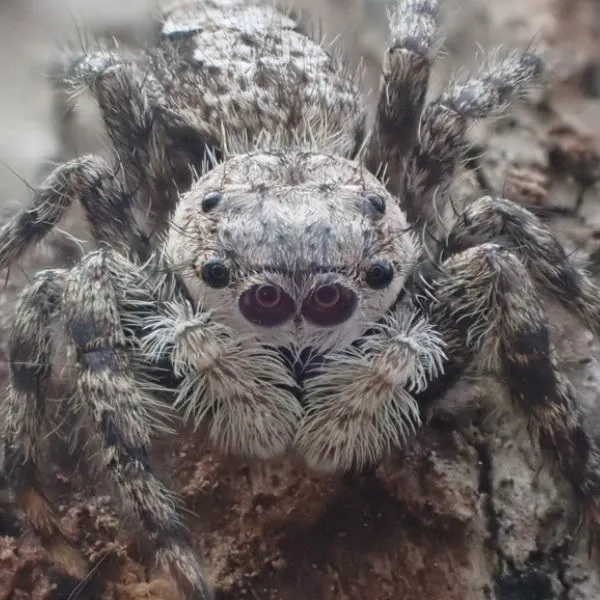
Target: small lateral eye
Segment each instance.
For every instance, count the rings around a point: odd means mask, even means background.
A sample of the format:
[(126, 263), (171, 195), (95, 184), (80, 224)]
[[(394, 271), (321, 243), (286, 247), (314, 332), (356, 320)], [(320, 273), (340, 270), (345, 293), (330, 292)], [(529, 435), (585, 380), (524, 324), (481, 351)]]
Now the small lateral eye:
[(381, 289), (387, 287), (391, 282), (394, 276), (394, 271), (392, 266), (387, 260), (378, 260), (371, 264), (366, 273), (365, 279), (368, 286), (374, 289)]
[(375, 210), (379, 214), (384, 214), (386, 210), (386, 203), (384, 198), (378, 194), (374, 192), (368, 192), (365, 197), (366, 199)]
[(220, 259), (213, 259), (205, 262), (201, 269), (201, 279), (209, 286), (217, 289), (226, 287), (230, 281), (230, 273), (228, 268)]
[(201, 205), (203, 212), (208, 212), (213, 209), (221, 202), (222, 198), (222, 194), (218, 191), (214, 191), (208, 193), (203, 199)]

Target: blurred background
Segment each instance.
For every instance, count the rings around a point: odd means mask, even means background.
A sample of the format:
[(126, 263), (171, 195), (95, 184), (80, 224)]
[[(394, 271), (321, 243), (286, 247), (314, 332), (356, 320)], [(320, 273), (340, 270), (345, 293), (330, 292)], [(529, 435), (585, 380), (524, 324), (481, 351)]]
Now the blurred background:
[[(0, 158), (27, 181), (34, 181), (40, 161), (51, 159), (60, 153), (55, 120), (56, 113), (48, 75), (62, 48), (77, 48), (81, 39), (91, 40), (102, 35), (113, 35), (126, 40), (143, 40), (151, 21), (151, 0), (2, 0), (0, 4), (0, 80), (2, 90), (0, 94)], [(24, 193), (22, 182), (0, 165), (0, 192), (5, 199), (17, 198)]]

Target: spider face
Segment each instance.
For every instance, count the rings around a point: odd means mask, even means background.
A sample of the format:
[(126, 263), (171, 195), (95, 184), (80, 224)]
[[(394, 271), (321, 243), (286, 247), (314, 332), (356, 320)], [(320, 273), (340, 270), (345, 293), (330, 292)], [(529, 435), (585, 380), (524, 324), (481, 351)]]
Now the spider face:
[(194, 300), (216, 319), (239, 333), (250, 333), (263, 343), (278, 346), (311, 347), (324, 351), (348, 345), (389, 310), (402, 290), (418, 258), (418, 247), (404, 214), (382, 184), (357, 163), (334, 156), (299, 152), (287, 154), (241, 155), (216, 168), (197, 182), (181, 202), (175, 214), (167, 246), (168, 259), (181, 272), (183, 281)]

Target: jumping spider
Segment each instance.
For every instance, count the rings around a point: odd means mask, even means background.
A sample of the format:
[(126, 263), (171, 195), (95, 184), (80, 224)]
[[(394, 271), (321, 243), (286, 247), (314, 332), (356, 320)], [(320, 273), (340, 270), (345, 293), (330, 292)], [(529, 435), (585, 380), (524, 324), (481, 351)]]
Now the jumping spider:
[(92, 421), (104, 463), (124, 503), (150, 535), (158, 559), (187, 599), (212, 596), (171, 492), (153, 476), (147, 449), (168, 403), (199, 428), (219, 450), (265, 459), (288, 452), (303, 457), (312, 468), (335, 472), (365, 467), (404, 442), (419, 426), (423, 410), (469, 369), (485, 368), (501, 374), (513, 399), (527, 415), (532, 433), (573, 485), (594, 524), (599, 523), (600, 471), (598, 448), (585, 431), (573, 389), (555, 365), (541, 292), (552, 294), (598, 332), (600, 291), (535, 215), (505, 199), (485, 196), (458, 214), (432, 258), (424, 250), (419, 231), (433, 225), (447, 202), (470, 119), (492, 115), (541, 77), (541, 60), (529, 53), (513, 53), (482, 68), (480, 75), (450, 84), (435, 101), (424, 105), (430, 70), (438, 49), (435, 0), (403, 0), (390, 18), (390, 33), (374, 126), (366, 127), (366, 110), (357, 85), (336, 59), (302, 32), (294, 19), (268, 6), (236, 0), (176, 6), (165, 14), (155, 47), (131, 61), (106, 50), (70, 58), (67, 77), (94, 92), (123, 169), (119, 174), (94, 155), (59, 165), (35, 193), (32, 205), (0, 230), (0, 267), (9, 266), (54, 227), (75, 197), (81, 202), (99, 250), (87, 254), (73, 269), (41, 271), (20, 298), (10, 339), (10, 377), (5, 448), (7, 470), (21, 507), (57, 563), (72, 576), (84, 578), (87, 565), (69, 543), (39, 483), (38, 467), (53, 352), (63, 342), (75, 367), (71, 406)]

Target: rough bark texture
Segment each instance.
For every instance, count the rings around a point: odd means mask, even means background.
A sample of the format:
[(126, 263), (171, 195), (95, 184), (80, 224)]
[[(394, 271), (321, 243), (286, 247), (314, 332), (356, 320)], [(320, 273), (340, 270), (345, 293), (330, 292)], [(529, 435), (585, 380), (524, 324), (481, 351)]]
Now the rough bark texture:
[[(600, 598), (600, 558), (590, 555), (587, 529), (579, 529), (579, 514), (570, 489), (532, 446), (520, 415), (505, 400), (500, 385), (464, 381), (449, 393), (432, 420), (404, 451), (388, 459), (372, 472), (357, 477), (319, 478), (286, 461), (269, 465), (222, 460), (209, 452), (191, 433), (158, 442), (154, 451), (157, 470), (180, 491), (190, 512), (189, 522), (221, 599), (284, 600), (589, 600)], [(598, 172), (600, 135), (600, 45), (598, 41), (600, 10), (595, 0), (506, 0), (502, 2), (448, 0), (447, 19), (449, 57), (437, 71), (440, 82), (456, 65), (471, 61), (475, 41), (486, 47), (524, 45), (534, 39), (553, 61), (549, 91), (503, 120), (473, 129), (475, 150), (462, 181), (470, 196), (495, 188), (522, 202), (552, 209), (573, 207), (581, 186), (587, 187), (580, 217), (557, 215), (551, 221), (566, 239), (591, 252), (600, 237), (600, 198), (594, 184)], [(60, 505), (65, 525), (109, 584), (100, 596), (89, 590), (69, 597), (110, 600), (170, 599), (168, 587), (143, 567), (145, 554), (133, 527), (123, 528), (104, 484), (91, 487), (83, 465), (67, 462), (62, 443), (53, 439), (47, 469), (50, 492)], [(42, 551), (9, 512), (0, 510), (0, 600), (67, 598)], [(557, 308), (549, 305), (560, 362), (579, 390), (591, 430), (600, 436), (600, 347), (591, 334)], [(347, 39), (352, 57), (367, 54), (369, 68), (376, 69), (381, 50), (380, 8), (349, 7), (340, 2), (329, 3), (323, 28), (334, 35), (341, 30), (359, 30)], [(70, 259), (65, 235), (55, 234), (43, 252), (32, 259), (27, 271)], [(10, 305), (26, 277), (14, 271), (0, 295), (1, 327), (7, 329)], [(98, 123), (83, 113), (72, 126), (91, 132)], [(65, 228), (86, 236), (75, 211)], [(92, 138), (78, 138), (78, 152), (91, 150)], [(58, 153), (62, 159), (76, 152), (65, 146)], [(14, 108), (2, 118), (9, 122), (19, 111)], [(6, 135), (1, 146), (15, 148)], [(45, 122), (33, 105), (30, 112)]]

